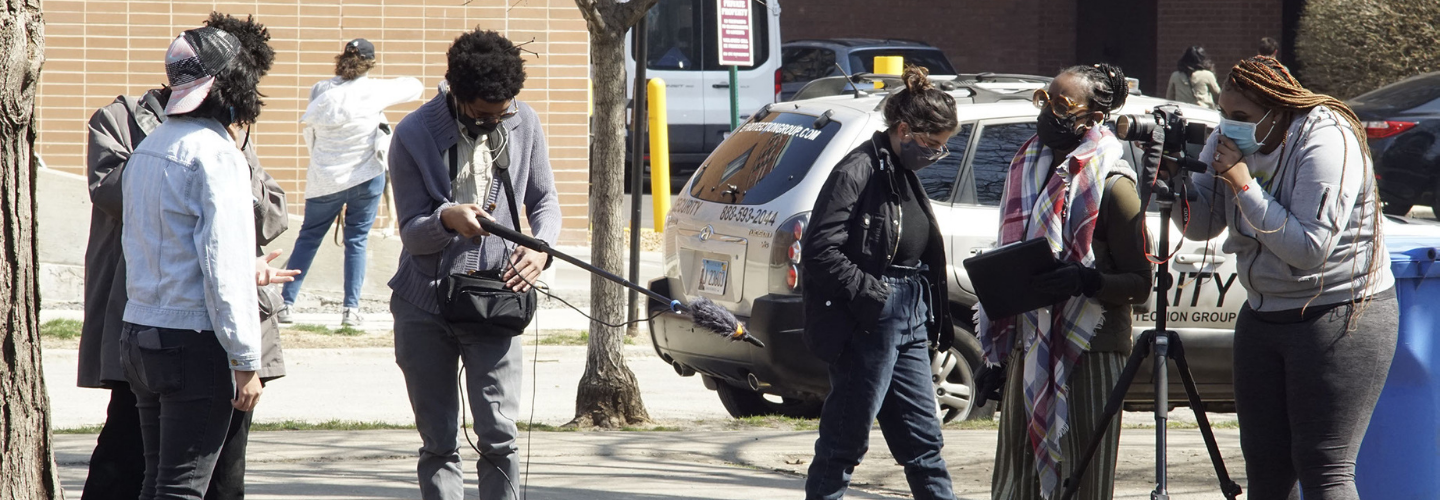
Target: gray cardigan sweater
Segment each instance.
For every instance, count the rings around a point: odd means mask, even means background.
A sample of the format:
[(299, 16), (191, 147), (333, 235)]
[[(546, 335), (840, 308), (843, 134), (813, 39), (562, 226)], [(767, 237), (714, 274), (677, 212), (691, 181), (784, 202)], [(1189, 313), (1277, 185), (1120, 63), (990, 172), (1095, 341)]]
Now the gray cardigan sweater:
[[(502, 268), (515, 245), (495, 237), (484, 237), (478, 245), (443, 226), (440, 215), (444, 208), (454, 205), (449, 168), (442, 156), (459, 140), (457, 124), (446, 103), (447, 89), (443, 84), (436, 96), (401, 121), (396, 128), (390, 151), (389, 163), (403, 246), (397, 271), (388, 284), (397, 297), (434, 314), (440, 313), (437, 297), (440, 278), (451, 273)], [(525, 211), (534, 236), (553, 245), (561, 229), (561, 213), (543, 131), (538, 115), (531, 107), (517, 100), (518, 113), (501, 124), (509, 133), (510, 170), (518, 206)], [(503, 225), (510, 226), (512, 220), (504, 192), (496, 189), (482, 206), (488, 208), (493, 202), (492, 216)]]

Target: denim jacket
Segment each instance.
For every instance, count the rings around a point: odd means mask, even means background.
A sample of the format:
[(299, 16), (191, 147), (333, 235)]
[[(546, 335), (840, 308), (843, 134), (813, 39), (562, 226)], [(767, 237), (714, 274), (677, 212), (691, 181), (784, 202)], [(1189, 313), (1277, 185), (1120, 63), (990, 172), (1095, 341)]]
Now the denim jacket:
[(126, 289), (129, 297), (123, 320), (137, 325), (214, 332), (227, 354), (231, 370), (255, 371), (261, 367), (261, 333), (256, 299), (254, 204), (247, 161), (219, 121), (181, 116), (166, 120), (141, 143), (130, 158), (122, 179), (123, 205), (122, 245), (127, 269)]

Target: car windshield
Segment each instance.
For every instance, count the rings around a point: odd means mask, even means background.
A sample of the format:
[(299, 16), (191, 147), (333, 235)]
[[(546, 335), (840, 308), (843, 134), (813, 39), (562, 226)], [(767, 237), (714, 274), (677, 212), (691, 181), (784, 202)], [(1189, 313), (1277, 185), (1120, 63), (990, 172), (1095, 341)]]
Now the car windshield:
[(1349, 103), (1355, 108), (1373, 112), (1387, 112), (1402, 111), (1417, 107), (1440, 98), (1440, 73), (1433, 73), (1408, 79), (1361, 95), (1352, 99)]
[(797, 185), (810, 170), (816, 159), (841, 128), (841, 123), (832, 120), (823, 127), (815, 129), (816, 116), (797, 113), (773, 112), (761, 119), (744, 125), (720, 145), (695, 174), (690, 193), (692, 197), (712, 202), (742, 205), (759, 205), (773, 200)]
[(874, 58), (882, 56), (902, 56), (906, 65), (917, 65), (925, 68), (933, 75), (953, 75), (957, 72), (942, 52), (936, 49), (886, 49), (857, 50), (849, 53), (851, 72), (874, 72)]

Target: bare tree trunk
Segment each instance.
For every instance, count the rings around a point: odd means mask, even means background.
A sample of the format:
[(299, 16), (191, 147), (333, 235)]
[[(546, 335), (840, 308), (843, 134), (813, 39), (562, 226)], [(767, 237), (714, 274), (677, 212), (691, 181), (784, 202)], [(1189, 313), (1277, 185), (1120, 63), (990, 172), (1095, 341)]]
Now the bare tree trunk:
[[(595, 86), (591, 170), (590, 210), (592, 230), (592, 263), (620, 275), (625, 262), (623, 230), (625, 223), (622, 207), (623, 198), (625, 77), (624, 34), (657, 0), (634, 0), (623, 4), (610, 0), (576, 0), (590, 31), (592, 78)], [(626, 296), (624, 288), (597, 276), (591, 276), (591, 314), (597, 321), (591, 321), (586, 367), (578, 387), (575, 418), (569, 425), (613, 428), (649, 422), (636, 378), (625, 362), (623, 350), (625, 331), (601, 323), (618, 324), (626, 320)]]
[(51, 449), (49, 403), (42, 376), (38, 316), (39, 302), (36, 266), (34, 179), (38, 163), (34, 156), (34, 101), (44, 49), (43, 25), (39, 0), (6, 0), (5, 10), (0, 11), (0, 52), (4, 59), (0, 66), (0, 247), (5, 252), (0, 259), (0, 313), (6, 325), (0, 335), (0, 405), (0, 499), (46, 499), (63, 498)]

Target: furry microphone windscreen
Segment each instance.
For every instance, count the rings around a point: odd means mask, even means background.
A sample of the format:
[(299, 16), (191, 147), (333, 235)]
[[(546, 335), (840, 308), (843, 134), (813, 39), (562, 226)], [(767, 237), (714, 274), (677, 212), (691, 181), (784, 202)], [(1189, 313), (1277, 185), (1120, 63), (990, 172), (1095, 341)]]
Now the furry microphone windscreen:
[(758, 346), (763, 347), (763, 343), (746, 333), (743, 327), (735, 316), (726, 309), (706, 298), (700, 297), (689, 304), (690, 313), (696, 326), (726, 337), (732, 340), (742, 340)]

